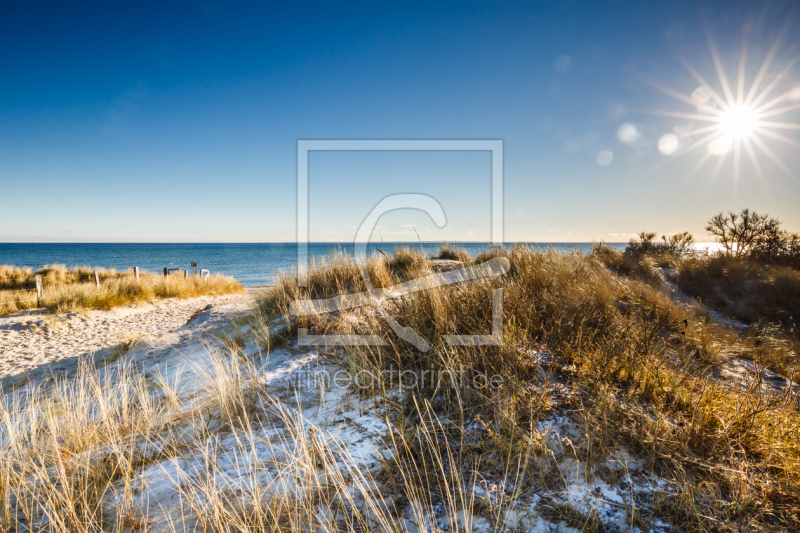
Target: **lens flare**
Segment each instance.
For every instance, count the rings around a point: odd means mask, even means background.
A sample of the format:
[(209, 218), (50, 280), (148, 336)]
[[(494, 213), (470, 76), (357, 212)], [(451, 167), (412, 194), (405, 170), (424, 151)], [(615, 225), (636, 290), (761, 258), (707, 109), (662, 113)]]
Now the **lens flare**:
[(617, 131), (617, 136), (619, 140), (626, 144), (630, 145), (636, 142), (641, 136), (641, 132), (637, 126), (629, 123), (627, 123), (620, 126)]
[(699, 87), (692, 93), (691, 98), (698, 104), (704, 104), (710, 100), (711, 96), (710, 90), (706, 87), (702, 86)]
[(661, 153), (665, 155), (670, 155), (676, 152), (680, 147), (680, 140), (678, 136), (674, 134), (664, 134), (659, 140), (658, 144), (658, 148)]
[(613, 152), (606, 150), (604, 150), (599, 152), (597, 156), (596, 161), (600, 166), (606, 166), (610, 164), (613, 160)]

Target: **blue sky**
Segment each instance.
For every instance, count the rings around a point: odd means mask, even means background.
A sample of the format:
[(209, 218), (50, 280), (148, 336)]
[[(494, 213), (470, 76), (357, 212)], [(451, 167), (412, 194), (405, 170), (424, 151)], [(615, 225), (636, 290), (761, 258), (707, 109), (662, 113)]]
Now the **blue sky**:
[[(756, 148), (763, 178), (745, 153), (736, 181), (732, 156), (708, 156), (703, 166), (686, 178), (709, 149), (688, 150), (702, 137), (683, 133), (684, 156), (673, 161), (659, 149), (659, 139), (706, 123), (643, 113), (644, 109), (696, 114), (697, 110), (651, 86), (653, 80), (687, 97), (700, 85), (681, 64), (682, 56), (721, 94), (703, 23), (714, 36), (721, 62), (734, 86), (743, 38), (748, 52), (745, 77), (748, 88), (770, 47), (785, 28), (762, 88), (799, 52), (800, 30), (789, 2), (528, 2), (266, 3), (201, 1), (165, 3), (4, 3), (0, 10), (0, 196), (0, 242), (274, 242), (295, 240), (297, 139), (503, 139), (505, 174), (505, 237), (511, 241), (569, 242), (594, 240), (623, 241), (642, 229), (666, 233), (688, 230), (705, 240), (704, 222), (717, 211), (749, 207), (781, 218), (789, 229), (800, 231), (800, 151), (786, 142), (764, 137), (767, 148), (786, 165), (784, 170)], [(396, 212), (383, 217), (373, 239), (416, 240), (415, 229), (424, 240), (488, 240), (490, 159), (486, 153), (315, 153), (311, 157), (309, 218), (312, 241), (349, 241), (368, 212), (387, 194), (413, 191), (432, 195), (443, 205), (449, 225), (439, 230), (420, 212)], [(776, 84), (770, 98), (800, 85), (800, 66), (794, 67)], [(779, 120), (800, 123), (793, 110)], [(797, 140), (797, 131), (781, 130), (782, 135)]]

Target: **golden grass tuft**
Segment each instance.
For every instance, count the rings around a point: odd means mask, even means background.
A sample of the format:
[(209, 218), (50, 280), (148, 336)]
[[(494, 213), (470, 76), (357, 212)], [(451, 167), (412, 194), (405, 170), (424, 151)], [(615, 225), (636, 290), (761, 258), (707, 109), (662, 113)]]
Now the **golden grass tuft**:
[[(190, 276), (186, 279), (181, 273), (168, 276), (147, 272), (140, 272), (138, 283), (132, 270), (121, 272), (112, 269), (92, 269), (88, 267), (78, 267), (69, 269), (62, 265), (50, 265), (36, 272), (0, 264), (0, 314), (7, 314), (37, 307), (37, 302), (34, 277), (41, 274), (43, 283), (43, 295), (41, 306), (54, 313), (88, 309), (108, 309), (118, 306), (142, 303), (165, 298), (187, 298), (200, 296), (244, 293), (244, 288), (233, 278), (219, 274), (212, 275), (205, 279), (198, 276)], [(100, 274), (100, 288), (95, 285), (94, 270)]]
[(440, 245), (438, 253), (434, 258), (439, 259), (459, 261), (467, 265), (471, 264), (474, 259), (464, 248), (447, 243)]

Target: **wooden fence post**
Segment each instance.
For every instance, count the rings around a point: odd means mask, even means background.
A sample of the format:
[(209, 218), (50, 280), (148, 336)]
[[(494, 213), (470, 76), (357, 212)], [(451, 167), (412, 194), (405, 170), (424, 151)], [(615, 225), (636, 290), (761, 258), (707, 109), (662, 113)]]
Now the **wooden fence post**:
[(94, 276), (97, 288), (101, 287), (100, 286), (100, 281), (98, 271), (95, 270), (94, 272)]
[(163, 270), (164, 276), (167, 277), (168, 275), (168, 268), (165, 267)]
[(139, 268), (138, 266), (134, 266), (133, 268), (135, 279), (138, 284), (139, 281)]
[(40, 304), (43, 294), (42, 279), (40, 275), (36, 275), (35, 278), (36, 289), (37, 295), (37, 308), (42, 306)]
[(187, 279), (188, 277), (188, 270), (184, 270), (184, 278)]

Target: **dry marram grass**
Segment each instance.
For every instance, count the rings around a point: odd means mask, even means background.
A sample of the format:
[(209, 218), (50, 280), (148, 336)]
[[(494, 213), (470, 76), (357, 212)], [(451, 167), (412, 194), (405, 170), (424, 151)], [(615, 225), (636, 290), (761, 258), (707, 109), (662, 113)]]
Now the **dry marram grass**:
[[(800, 417), (792, 390), (770, 392), (755, 378), (741, 387), (716, 378), (715, 367), (749, 347), (753, 359), (792, 356), (719, 324), (690, 304), (675, 303), (665, 287), (614, 273), (594, 256), (517, 248), (493, 252), (508, 258), (512, 268), (502, 279), (442, 287), (394, 299), (385, 309), (404, 326), (414, 328), (432, 344), (429, 352), (421, 352), (400, 340), (373, 312), (357, 310), (299, 320), (287, 316), (289, 305), (296, 298), (327, 297), (365, 289), (358, 266), (342, 255), (314, 265), (304, 289), (288, 274), (263, 299), (245, 337), (234, 336), (217, 352), (200, 393), (187, 398), (165, 382), (149, 383), (128, 367), (102, 382), (89, 367), (75, 379), (8, 397), (0, 412), (3, 423), (0, 433), (0, 519), (5, 530), (96, 531), (129, 528), (143, 531), (155, 527), (136, 497), (143, 490), (136, 473), (156, 461), (173, 460), (193, 474), (179, 482), (184, 515), (173, 529), (212, 531), (503, 531), (561, 525), (588, 531), (607, 531), (605, 514), (570, 499), (571, 486), (630, 478), (621, 456), (634, 456), (647, 476), (665, 480), (657, 491), (619, 503), (620, 529), (717, 531), (726, 530), (791, 530), (800, 518)], [(274, 346), (276, 318), (293, 330), (301, 326), (317, 332), (378, 333), (390, 344), (325, 352), (328, 363), (376, 377), (367, 387), (353, 387), (351, 401), (387, 421), (381, 457), (375, 469), (361, 468), (345, 447), (315, 431), (301, 413), (278, 400), (301, 392), (268, 387), (251, 345)], [(385, 287), (431, 271), (426, 257), (408, 249), (394, 258), (374, 256), (368, 265), (372, 286)], [(491, 288), (504, 288), (504, 329), (502, 346), (449, 347), (442, 335), (487, 333), (491, 325)], [(247, 482), (221, 489), (220, 454), (235, 458)], [(385, 371), (434, 371), (438, 377), (401, 389)], [(478, 375), (500, 376), (502, 387), (479, 387)], [(282, 452), (268, 457), (252, 453), (263, 445)], [(556, 435), (543, 422), (568, 419)], [(523, 507), (537, 518), (518, 518)], [(266, 438), (279, 425), (283, 436)]]
[[(43, 297), (40, 304), (51, 312), (62, 312), (85, 309), (107, 309), (118, 306), (141, 303), (164, 298), (187, 298), (199, 296), (244, 293), (243, 287), (233, 278), (217, 274), (207, 277), (175, 275), (164, 276), (148, 272), (140, 272), (138, 282), (132, 270), (121, 272), (110, 269), (91, 269), (87, 267), (67, 268), (62, 265), (51, 265), (35, 272), (0, 264), (0, 315), (37, 307), (34, 276), (41, 275), (43, 282)], [(98, 271), (101, 283), (97, 288), (94, 276), (94, 271)]]

